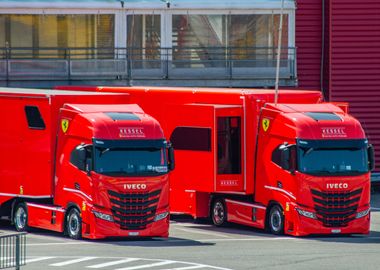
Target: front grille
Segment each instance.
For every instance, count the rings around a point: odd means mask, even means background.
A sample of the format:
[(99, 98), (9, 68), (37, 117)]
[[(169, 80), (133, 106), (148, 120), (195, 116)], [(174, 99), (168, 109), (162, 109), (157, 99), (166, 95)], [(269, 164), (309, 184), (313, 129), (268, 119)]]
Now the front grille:
[(351, 191), (319, 191), (312, 189), (311, 192), (313, 196), (315, 210), (317, 215), (318, 220), (322, 222), (325, 227), (346, 227), (350, 221), (354, 220), (358, 207), (358, 205), (362, 191), (362, 189)]
[(120, 193), (113, 191), (109, 190), (108, 192), (110, 200), (112, 207), (111, 209), (116, 223), (119, 224), (120, 228), (126, 230), (141, 230), (145, 229), (147, 225), (153, 222), (155, 216), (161, 190), (157, 190), (149, 193), (149, 192)]

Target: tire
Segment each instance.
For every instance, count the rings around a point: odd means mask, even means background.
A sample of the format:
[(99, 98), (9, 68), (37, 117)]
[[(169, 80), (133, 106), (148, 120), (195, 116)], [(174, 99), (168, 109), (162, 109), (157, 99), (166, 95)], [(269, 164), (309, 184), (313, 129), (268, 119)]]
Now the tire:
[(28, 217), (27, 208), (25, 203), (19, 203), (15, 208), (13, 216), (13, 220), (15, 228), (18, 232), (24, 232), (29, 230), (28, 223)]
[(79, 210), (76, 208), (71, 208), (69, 211), (68, 215), (67, 213), (66, 224), (66, 232), (69, 237), (77, 240), (82, 238), (82, 221), (81, 219)]
[(211, 219), (214, 225), (218, 227), (226, 226), (227, 224), (227, 211), (224, 200), (219, 198), (213, 201), (212, 204), (210, 213)]
[(284, 232), (284, 217), (282, 208), (278, 205), (274, 205), (270, 210), (268, 218), (268, 222), (269, 230), (272, 234), (277, 235), (282, 235)]

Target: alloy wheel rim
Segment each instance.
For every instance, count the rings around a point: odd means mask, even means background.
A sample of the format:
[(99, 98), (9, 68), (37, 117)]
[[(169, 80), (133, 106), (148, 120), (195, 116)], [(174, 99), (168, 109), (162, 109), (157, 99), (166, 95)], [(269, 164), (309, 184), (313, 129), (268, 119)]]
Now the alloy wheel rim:
[(221, 224), (223, 223), (225, 214), (224, 213), (224, 208), (221, 202), (217, 202), (214, 207), (213, 214), (214, 220), (216, 224)]
[(24, 209), (25, 208), (19, 207), (16, 212), (15, 218), (15, 222), (18, 229), (22, 229), (25, 228), (26, 222), (26, 213)]
[(72, 215), (71, 217), (70, 215), (69, 226), (69, 230), (71, 235), (77, 235), (79, 230), (79, 219), (77, 215)]
[(279, 212), (279, 211), (276, 210), (275, 213), (274, 211), (271, 217), (271, 221), (272, 229), (277, 232), (280, 230), (281, 226), (281, 216)]

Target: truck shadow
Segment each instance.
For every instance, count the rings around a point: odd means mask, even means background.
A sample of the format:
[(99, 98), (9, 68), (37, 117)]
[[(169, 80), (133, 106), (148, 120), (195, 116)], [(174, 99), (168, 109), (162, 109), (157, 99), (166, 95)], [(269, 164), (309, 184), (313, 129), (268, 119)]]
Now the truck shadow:
[(182, 238), (172, 237), (166, 238), (127, 238), (110, 238), (99, 240), (84, 240), (93, 243), (105, 244), (121, 246), (132, 247), (134, 246), (139, 247), (159, 247), (163, 248), (168, 247), (179, 247), (202, 246), (214, 246), (216, 243), (208, 243), (200, 242), (195, 240)]
[[(164, 238), (152, 237), (154, 238), (146, 237), (112, 237), (104, 239), (93, 240), (89, 239), (74, 240), (70, 239), (66, 236), (61, 233), (40, 229), (34, 228), (29, 231), (26, 237), (35, 238), (41, 240), (45, 240), (46, 243), (53, 242), (61, 242), (63, 243), (67, 241), (70, 242), (72, 241), (80, 243), (82, 242), (84, 243), (105, 244), (123, 246), (150, 247), (175, 247), (198, 246), (212, 246), (216, 244), (212, 243), (206, 243), (190, 239), (181, 238), (175, 237)], [(10, 234), (17, 233), (13, 226), (8, 221), (0, 220), (0, 234)]]
[[(210, 238), (207, 242), (213, 242), (211, 238), (216, 238), (214, 233), (223, 234), (230, 238), (223, 238), (227, 241), (234, 238), (244, 240), (250, 240), (250, 238), (260, 240), (282, 238), (292, 240), (329, 242), (342, 243), (361, 244), (380, 243), (380, 231), (372, 230), (369, 235), (352, 234), (352, 235), (339, 234), (329, 235), (320, 235), (316, 234), (303, 237), (296, 237), (287, 235), (279, 236), (273, 235), (261, 229), (258, 229), (247, 226), (236, 224), (229, 224), (225, 227), (216, 227), (206, 220), (197, 220), (183, 218), (175, 220), (182, 221), (177, 223), (180, 227), (182, 222), (186, 222), (184, 228), (201, 231), (203, 234), (210, 233)], [(220, 241), (220, 239), (215, 239), (215, 241)]]

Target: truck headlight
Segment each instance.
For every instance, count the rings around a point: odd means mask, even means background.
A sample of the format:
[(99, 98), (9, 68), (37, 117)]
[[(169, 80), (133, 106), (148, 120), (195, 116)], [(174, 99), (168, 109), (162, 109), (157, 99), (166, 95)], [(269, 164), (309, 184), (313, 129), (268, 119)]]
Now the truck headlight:
[(92, 212), (94, 213), (95, 217), (97, 217), (97, 218), (111, 222), (115, 221), (114, 220), (112, 216), (112, 215), (107, 214), (103, 213), (93, 210)]
[(154, 220), (154, 221), (158, 221), (163, 219), (167, 217), (169, 213), (170, 212), (166, 212), (156, 215), (155, 219)]
[(370, 208), (369, 208), (365, 210), (357, 213), (356, 215), (356, 219), (362, 218), (363, 217), (369, 214), (370, 210)]
[(296, 209), (296, 210), (299, 214), (300, 215), (313, 219), (317, 219), (317, 217), (315, 213), (313, 212), (308, 211), (297, 208)]

